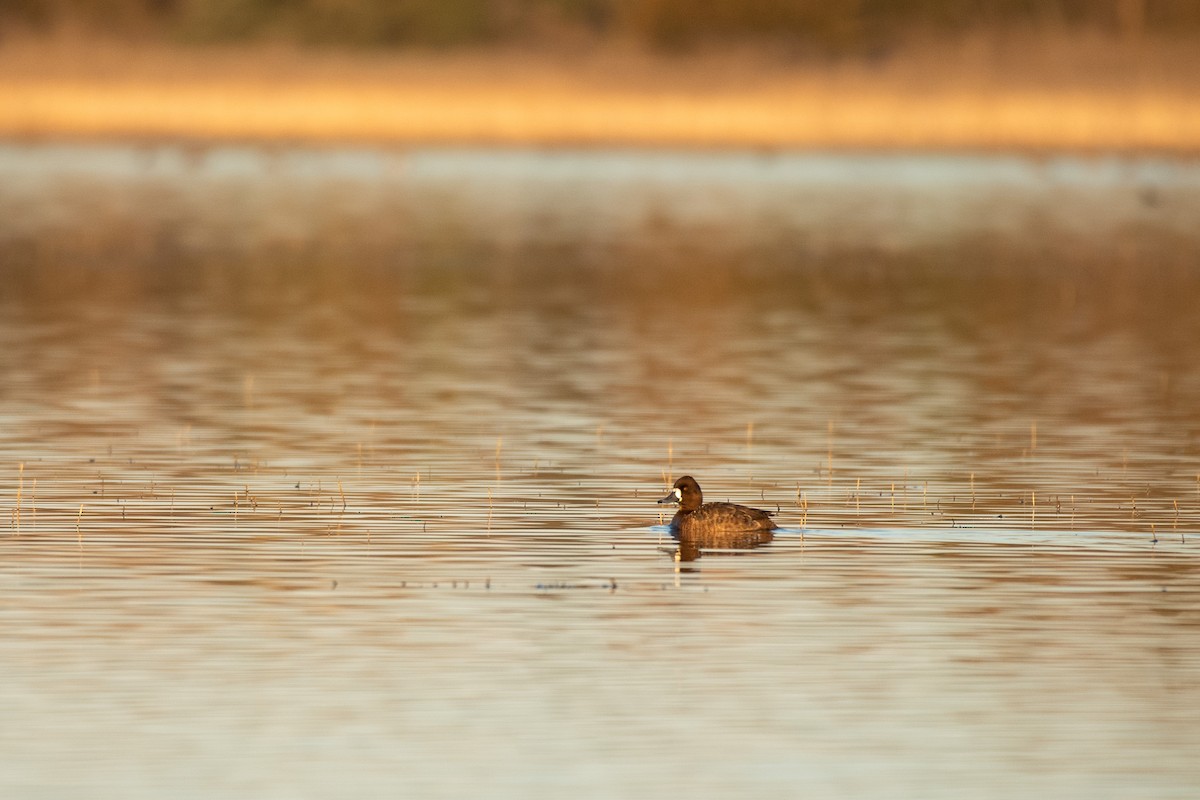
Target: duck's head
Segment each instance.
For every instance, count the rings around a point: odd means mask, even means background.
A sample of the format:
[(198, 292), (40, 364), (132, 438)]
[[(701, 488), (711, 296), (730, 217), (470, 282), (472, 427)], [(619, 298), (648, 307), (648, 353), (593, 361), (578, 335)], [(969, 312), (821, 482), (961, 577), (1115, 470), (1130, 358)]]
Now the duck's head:
[(701, 489), (697, 482), (690, 476), (683, 476), (675, 482), (670, 493), (657, 502), (661, 503), (675, 502), (679, 504), (683, 510), (691, 511), (699, 508), (703, 502)]

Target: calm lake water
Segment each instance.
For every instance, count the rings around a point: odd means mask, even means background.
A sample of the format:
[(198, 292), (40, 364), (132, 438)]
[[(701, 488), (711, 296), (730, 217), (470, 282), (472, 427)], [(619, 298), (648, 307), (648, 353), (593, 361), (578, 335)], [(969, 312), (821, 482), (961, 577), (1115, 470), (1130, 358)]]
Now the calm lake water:
[[(1200, 162), (1157, 159), (481, 151), (376, 151), (9, 144), (0, 150), (0, 793), (7, 798), (814, 796), (856, 798), (1194, 798), (1200, 769)], [(696, 550), (671, 539), (658, 499), (679, 475), (694, 474), (707, 495), (777, 510), (783, 530), (753, 551)]]

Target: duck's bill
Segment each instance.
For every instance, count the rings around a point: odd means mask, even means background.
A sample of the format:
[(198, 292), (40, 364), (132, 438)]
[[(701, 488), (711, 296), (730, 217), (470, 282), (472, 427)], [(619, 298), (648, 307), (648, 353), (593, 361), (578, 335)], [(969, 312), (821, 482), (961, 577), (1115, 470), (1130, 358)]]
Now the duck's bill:
[(673, 489), (668, 495), (657, 501), (658, 504), (671, 503), (678, 503), (681, 498), (679, 489)]

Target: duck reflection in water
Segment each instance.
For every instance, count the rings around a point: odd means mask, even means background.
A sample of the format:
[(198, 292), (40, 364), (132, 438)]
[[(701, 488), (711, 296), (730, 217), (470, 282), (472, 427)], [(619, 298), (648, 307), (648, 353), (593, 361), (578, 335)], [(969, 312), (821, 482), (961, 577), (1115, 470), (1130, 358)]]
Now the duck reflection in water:
[(670, 493), (658, 503), (678, 503), (679, 507), (670, 524), (671, 534), (680, 541), (679, 560), (691, 561), (699, 557), (701, 549), (714, 550), (731, 550), (748, 549), (771, 542), (774, 537), (772, 532), (776, 527), (770, 512), (731, 503), (704, 503), (701, 488), (691, 476), (683, 476), (676, 481)]

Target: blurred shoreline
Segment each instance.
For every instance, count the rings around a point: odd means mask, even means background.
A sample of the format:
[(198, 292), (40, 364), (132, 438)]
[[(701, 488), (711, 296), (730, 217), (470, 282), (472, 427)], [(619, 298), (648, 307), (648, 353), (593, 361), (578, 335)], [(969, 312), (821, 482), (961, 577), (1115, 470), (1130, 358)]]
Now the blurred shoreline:
[(480, 47), (460, 50), (346, 51), (267, 45), (189, 47), (62, 39), (5, 39), (0, 47), (0, 138), (11, 140), (79, 139), (266, 143), (690, 148), (1031, 151), (1200, 153), (1200, 54), (1188, 38), (1126, 41), (1108, 37), (1030, 32), (1018, 35), (913, 41), (884, 53), (834, 59), (802, 58), (727, 46), (678, 55), (656, 54), (629, 44), (533, 50)]

